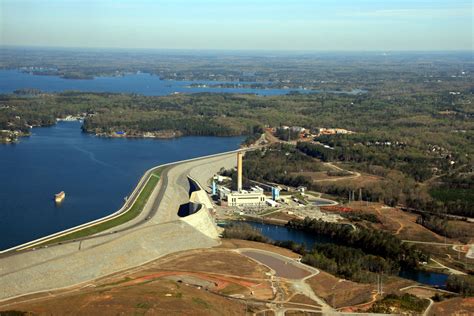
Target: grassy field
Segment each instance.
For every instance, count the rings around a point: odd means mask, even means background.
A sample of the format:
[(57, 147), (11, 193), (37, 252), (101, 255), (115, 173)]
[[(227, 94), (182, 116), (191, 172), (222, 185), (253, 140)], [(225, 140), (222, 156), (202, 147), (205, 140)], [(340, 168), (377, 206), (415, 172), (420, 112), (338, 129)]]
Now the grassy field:
[(92, 235), (106, 230), (132, 220), (140, 214), (149, 198), (153, 190), (159, 181), (162, 169), (158, 169), (152, 173), (147, 182), (145, 186), (129, 210), (119, 216), (112, 219), (84, 229), (62, 236), (47, 242), (47, 244), (51, 244), (84, 237)]

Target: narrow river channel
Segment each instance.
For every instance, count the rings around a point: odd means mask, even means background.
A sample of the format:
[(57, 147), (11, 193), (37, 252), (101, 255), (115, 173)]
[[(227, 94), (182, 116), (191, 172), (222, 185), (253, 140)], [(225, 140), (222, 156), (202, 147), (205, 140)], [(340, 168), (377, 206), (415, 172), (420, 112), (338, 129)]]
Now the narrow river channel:
[[(246, 222), (261, 232), (265, 236), (275, 241), (285, 241), (290, 240), (304, 245), (310, 250), (315, 243), (332, 243), (331, 239), (325, 236), (311, 234), (307, 232), (288, 227), (258, 222)], [(402, 269), (399, 274), (400, 277), (413, 280), (420, 283), (432, 286), (443, 288), (445, 287), (448, 276), (447, 274), (417, 270), (412, 270)]]

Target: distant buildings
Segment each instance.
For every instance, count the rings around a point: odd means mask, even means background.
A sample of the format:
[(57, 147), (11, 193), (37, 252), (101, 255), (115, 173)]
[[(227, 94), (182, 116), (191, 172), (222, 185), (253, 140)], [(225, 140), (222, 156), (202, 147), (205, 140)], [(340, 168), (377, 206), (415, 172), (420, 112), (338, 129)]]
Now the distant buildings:
[(318, 135), (328, 135), (345, 134), (354, 134), (355, 132), (348, 130), (340, 128), (319, 128), (318, 131)]
[(322, 127), (313, 129), (309, 129), (304, 127), (298, 126), (289, 126), (283, 125), (277, 128), (270, 128), (269, 130), (273, 133), (280, 139), (289, 141), (292, 140), (310, 140), (316, 137), (324, 135), (347, 135), (354, 134), (356, 132), (341, 128), (328, 128)]

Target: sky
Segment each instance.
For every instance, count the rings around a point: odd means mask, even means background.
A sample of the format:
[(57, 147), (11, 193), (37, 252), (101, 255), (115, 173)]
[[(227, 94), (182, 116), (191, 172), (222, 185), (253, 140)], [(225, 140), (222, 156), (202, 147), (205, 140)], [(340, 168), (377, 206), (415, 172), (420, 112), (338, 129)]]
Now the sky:
[(0, 45), (27, 46), (122, 48), (256, 50), (335, 51), (388, 51), (411, 50), (420, 51), (443, 50), (473, 50), (473, 0), (252, 0), (95, 0), (0, 0)]

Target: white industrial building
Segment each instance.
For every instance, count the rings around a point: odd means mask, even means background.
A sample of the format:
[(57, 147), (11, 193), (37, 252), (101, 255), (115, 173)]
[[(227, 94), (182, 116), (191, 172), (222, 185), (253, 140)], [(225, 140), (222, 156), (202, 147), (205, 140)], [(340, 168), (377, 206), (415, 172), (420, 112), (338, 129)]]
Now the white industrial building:
[(232, 206), (253, 207), (258, 207), (266, 205), (266, 198), (263, 192), (259, 192), (255, 191), (251, 192), (243, 190), (239, 192), (235, 191), (229, 194), (227, 197), (228, 206)]
[(220, 186), (217, 191), (221, 200), (227, 200), (228, 206), (237, 207), (262, 207), (266, 205), (266, 197), (264, 194), (264, 190), (258, 186), (252, 187), (250, 191), (244, 190), (242, 188), (242, 153), (238, 152), (237, 155), (237, 191), (230, 191), (227, 187)]

